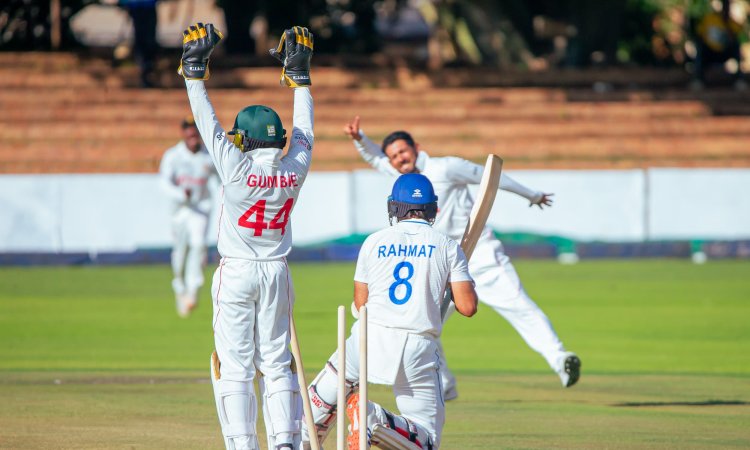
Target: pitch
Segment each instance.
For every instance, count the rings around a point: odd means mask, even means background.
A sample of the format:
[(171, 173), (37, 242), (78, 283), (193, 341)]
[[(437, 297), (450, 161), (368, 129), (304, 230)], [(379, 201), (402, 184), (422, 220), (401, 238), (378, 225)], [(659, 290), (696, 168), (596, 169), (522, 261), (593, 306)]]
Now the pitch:
[[(550, 261), (520, 261), (515, 262), (527, 289), (553, 321), (568, 346), (576, 349), (584, 363), (580, 385), (563, 390), (540, 356), (530, 350), (503, 319), (482, 304), (475, 319), (452, 318), (443, 334), (446, 353), (459, 377), (459, 399), (448, 404), (443, 449), (546, 448), (745, 448), (750, 445), (750, 292), (750, 262), (713, 261), (701, 266), (674, 260), (584, 262), (568, 267)], [(203, 289), (199, 306), (190, 319), (179, 319), (175, 313), (168, 266), (95, 268), (2, 268), (0, 281), (0, 449), (33, 448), (98, 449), (221, 449), (222, 445), (206, 363), (212, 348), (210, 295)], [(291, 266), (297, 292), (296, 319), (309, 380), (336, 346), (336, 305), (351, 302), (353, 268), (351, 264), (298, 264)], [(370, 398), (392, 408), (389, 391), (370, 385)]]

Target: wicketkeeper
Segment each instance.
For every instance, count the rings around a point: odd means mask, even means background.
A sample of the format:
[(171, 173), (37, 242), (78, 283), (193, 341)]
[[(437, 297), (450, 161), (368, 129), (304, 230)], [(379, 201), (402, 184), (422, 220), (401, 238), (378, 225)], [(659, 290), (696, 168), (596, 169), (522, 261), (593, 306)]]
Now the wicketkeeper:
[(178, 72), (185, 77), (188, 95), (196, 123), (223, 185), (221, 217), (219, 227), (218, 249), (222, 258), (213, 278), (212, 294), (214, 303), (213, 326), (216, 352), (211, 357), (211, 375), (219, 419), (227, 450), (259, 450), (256, 432), (256, 400), (253, 388), (256, 369), (262, 373), (259, 381), (269, 449), (299, 449), (301, 445), (300, 423), (302, 412), (298, 382), (291, 369), (290, 336), (290, 316), (294, 293), (286, 257), (292, 246), (291, 213), (310, 166), (313, 142), (313, 104), (310, 92), (310, 61), (313, 50), (313, 38), (306, 28), (295, 27), (286, 31), (279, 44), (271, 53), (283, 63), (281, 83), (294, 89), (294, 114), (290, 145), (287, 154), (282, 154), (287, 142), (286, 131), (274, 109), (260, 105), (248, 106), (238, 113), (232, 130), (226, 133), (219, 123), (207, 95), (203, 80), (209, 77), (208, 61), (210, 54), (223, 36), (212, 25), (199, 23), (184, 31), (182, 63)]

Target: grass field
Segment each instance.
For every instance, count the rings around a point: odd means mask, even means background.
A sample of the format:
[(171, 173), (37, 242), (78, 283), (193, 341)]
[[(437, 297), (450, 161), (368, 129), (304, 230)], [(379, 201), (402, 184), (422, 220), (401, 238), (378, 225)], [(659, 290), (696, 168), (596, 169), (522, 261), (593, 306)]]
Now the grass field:
[[(444, 341), (451, 366), (458, 374), (460, 398), (448, 404), (443, 449), (620, 448), (750, 448), (750, 262), (712, 261), (700, 267), (683, 261), (655, 260), (650, 261), (599, 261), (567, 266), (545, 261), (518, 261), (516, 265), (528, 291), (549, 316), (567, 347), (578, 352), (583, 362), (583, 377), (576, 387), (563, 390), (540, 356), (530, 350), (503, 319), (485, 306), (473, 319), (454, 317), (446, 327)], [(212, 347), (209, 289), (204, 289), (199, 309), (188, 320), (177, 319), (170, 289), (170, 269), (165, 266), (138, 267), (0, 269), (0, 448), (131, 449), (221, 449), (222, 443), (214, 409), (207, 364)], [(309, 380), (335, 348), (335, 305), (350, 303), (352, 264), (306, 265), (292, 266), (297, 294), (296, 316)], [(372, 398), (392, 407), (388, 389), (372, 387)]]

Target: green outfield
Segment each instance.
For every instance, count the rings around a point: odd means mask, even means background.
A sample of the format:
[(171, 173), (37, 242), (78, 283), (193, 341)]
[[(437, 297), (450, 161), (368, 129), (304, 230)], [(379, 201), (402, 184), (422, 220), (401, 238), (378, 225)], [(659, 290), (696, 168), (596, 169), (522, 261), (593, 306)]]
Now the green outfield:
[[(448, 404), (443, 449), (620, 448), (750, 448), (750, 262), (713, 261), (701, 266), (674, 260), (644, 261), (596, 261), (566, 267), (550, 261), (519, 261), (515, 264), (528, 291), (549, 316), (565, 344), (581, 356), (584, 371), (580, 383), (572, 389), (561, 389), (558, 379), (500, 316), (482, 305), (475, 319), (453, 318), (446, 327), (444, 341), (449, 361), (459, 378), (459, 399)], [(205, 287), (197, 313), (185, 320), (176, 317), (170, 286), (170, 269), (164, 266), (92, 268), (1, 268), (0, 278), (0, 449), (22, 448), (109, 449), (222, 449), (208, 374), (208, 364), (212, 343), (210, 295)], [(291, 267), (297, 292), (296, 316), (309, 380), (335, 348), (336, 305), (350, 303), (353, 264), (296, 264)], [(372, 387), (372, 398), (393, 406), (387, 389)]]

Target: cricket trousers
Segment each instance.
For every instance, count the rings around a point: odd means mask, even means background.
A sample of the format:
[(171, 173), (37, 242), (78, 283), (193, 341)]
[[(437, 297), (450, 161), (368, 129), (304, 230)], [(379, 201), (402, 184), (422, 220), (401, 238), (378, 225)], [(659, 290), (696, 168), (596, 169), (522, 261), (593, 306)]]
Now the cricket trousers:
[[(541, 354), (555, 372), (560, 372), (565, 356), (565, 350), (550, 321), (545, 314), (527, 294), (509, 258), (504, 252), (502, 244), (486, 227), (477, 244), (469, 264), (469, 271), (475, 282), (475, 289), (481, 302), (491, 307), (511, 324), (524, 340), (530, 348)], [(455, 378), (443, 360), (442, 373), (444, 388), (449, 389), (455, 385)], [(450, 315), (455, 308), (449, 308)]]
[(206, 233), (208, 222), (208, 214), (193, 208), (183, 206), (176, 211), (172, 219), (173, 249), (171, 255), (171, 261), (173, 273), (173, 289), (176, 295), (190, 294), (194, 296), (204, 283), (203, 269), (206, 259)]
[[(431, 441), (433, 449), (438, 449), (445, 420), (445, 404), (442, 393), (439, 367), (441, 363), (436, 339), (409, 333), (401, 350), (394, 345), (389, 355), (368, 354), (369, 376), (378, 369), (382, 357), (401, 357), (397, 364), (398, 368), (391, 386), (395, 397), (399, 416), (394, 415), (374, 402), (368, 402), (368, 427), (371, 431), (375, 424), (391, 427), (390, 421), (395, 421), (397, 427), (402, 428), (407, 421), (416, 428), (416, 437), (424, 444)], [(359, 376), (359, 326), (357, 321), (352, 328), (352, 332), (346, 343), (346, 379), (355, 384)], [(333, 407), (336, 403), (336, 374), (332, 371), (325, 371), (320, 378), (316, 388), (319, 394)], [(368, 342), (379, 339), (389, 340), (389, 329), (371, 323), (368, 327)], [(336, 351), (328, 361), (337, 370), (338, 358)], [(370, 382), (383, 384), (382, 380), (374, 380), (370, 378)], [(314, 409), (313, 417), (317, 420), (316, 413)]]
[[(223, 258), (213, 277), (212, 293), (213, 301), (213, 325), (215, 348), (220, 364), (220, 381), (225, 384), (244, 385), (245, 394), (249, 396), (251, 403), (255, 404), (253, 384), (257, 369), (263, 374), (265, 386), (282, 384), (289, 386), (297, 385), (291, 370), (290, 333), (290, 307), (293, 303), (294, 296), (290, 273), (285, 260), (257, 261), (233, 258)], [(264, 398), (264, 408), (268, 408), (266, 416), (266, 430), (272, 429), (272, 423), (285, 432), (275, 433), (277, 441), (291, 441), (292, 428), (298, 423), (294, 394), (281, 395)], [(239, 422), (252, 424), (248, 427), (253, 435), (256, 418), (253, 410), (248, 417), (242, 417)]]

